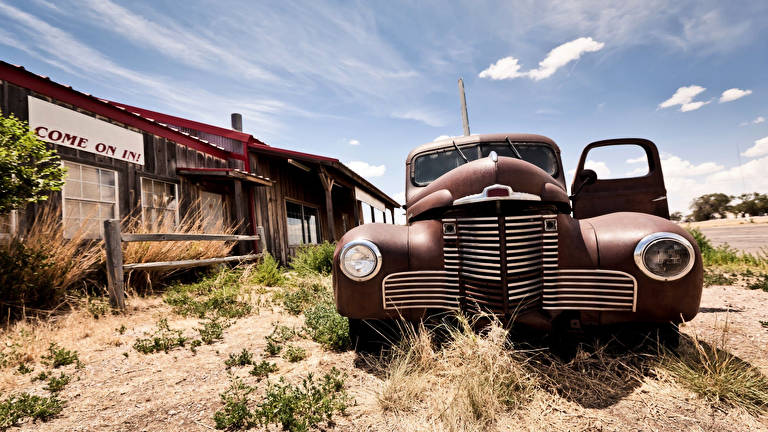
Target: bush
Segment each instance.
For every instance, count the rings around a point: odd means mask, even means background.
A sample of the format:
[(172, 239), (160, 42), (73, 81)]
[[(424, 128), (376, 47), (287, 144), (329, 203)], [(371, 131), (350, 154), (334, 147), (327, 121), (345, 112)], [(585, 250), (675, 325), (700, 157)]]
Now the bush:
[(250, 395), (256, 389), (247, 385), (237, 378), (235, 378), (228, 389), (220, 395), (224, 405), (222, 409), (214, 413), (214, 421), (216, 425), (216, 429), (226, 429), (230, 430), (250, 428), (256, 426), (253, 413), (249, 406), (251, 402)]
[(302, 279), (282, 289), (281, 291), (275, 292), (274, 299), (281, 302), (286, 311), (293, 315), (298, 315), (313, 305), (323, 302), (328, 302), (332, 301), (332, 293), (322, 282)]
[(22, 420), (26, 418), (45, 421), (59, 414), (63, 408), (62, 402), (54, 396), (44, 397), (22, 393), (23, 394), (11, 396), (0, 402), (0, 430), (4, 430), (16, 425)]
[(329, 303), (322, 303), (317, 305), (305, 312), (305, 322), (308, 332), (312, 339), (329, 349), (340, 351), (348, 348), (351, 344), (349, 333), (349, 323), (347, 318), (340, 315), (333, 304)]
[(266, 253), (255, 268), (255, 273), (251, 280), (254, 283), (271, 287), (273, 286), (277, 286), (283, 283), (284, 279), (279, 267), (279, 263), (270, 253)]
[(243, 273), (239, 270), (223, 269), (217, 273), (206, 277), (197, 283), (189, 284), (177, 284), (170, 287), (164, 298), (165, 303), (173, 306), (174, 312), (183, 316), (191, 315), (203, 318), (209, 315), (231, 318), (238, 318), (249, 314), (252, 310), (252, 306), (240, 300), (243, 289), (241, 278)]
[(285, 350), (283, 354), (283, 358), (292, 363), (294, 363), (303, 360), (307, 357), (307, 353), (305, 349), (292, 345), (287, 345)]
[(157, 322), (157, 329), (150, 337), (137, 339), (133, 346), (139, 353), (148, 354), (162, 351), (166, 352), (178, 346), (184, 346), (188, 339), (182, 335), (184, 331), (176, 329), (171, 329), (168, 324), (167, 319), (164, 318)]
[(254, 365), (253, 369), (250, 372), (250, 374), (256, 377), (260, 380), (260, 379), (268, 377), (270, 373), (277, 372), (278, 368), (275, 363), (267, 362), (266, 360), (262, 360), (260, 363)]
[(67, 292), (81, 286), (92, 277), (102, 261), (102, 249), (99, 243), (87, 239), (87, 233), (82, 229), (77, 230), (70, 239), (65, 239), (59, 209), (52, 205), (47, 205), (37, 213), (32, 225), (22, 238), (20, 234), (13, 237), (8, 241), (0, 243), (0, 297), (7, 306), (0, 309), (0, 316), (4, 317), (8, 310), (8, 306), (12, 307), (11, 313), (16, 315), (25, 308), (45, 309), (57, 306), (62, 302)]
[(225, 364), (228, 369), (234, 366), (240, 366), (253, 365), (253, 355), (245, 348), (238, 354), (230, 353), (229, 357), (225, 362)]
[(49, 354), (42, 356), (43, 361), (53, 368), (58, 368), (62, 366), (66, 366), (72, 364), (76, 364), (79, 368), (82, 365), (79, 359), (78, 352), (67, 350), (58, 346), (57, 344), (52, 342), (48, 347)]
[(336, 412), (343, 414), (351, 400), (344, 389), (344, 378), (337, 369), (333, 368), (330, 372), (324, 375), (320, 383), (315, 382), (312, 373), (303, 379), (300, 386), (288, 384), (281, 378), (279, 383), (268, 386), (264, 399), (254, 412), (254, 416), (262, 425), (279, 424), (283, 430), (298, 432), (307, 431), (315, 427), (322, 421), (330, 422)]
[(71, 377), (63, 373), (61, 373), (59, 377), (51, 376), (49, 378), (46, 387), (43, 388), (51, 393), (57, 393), (63, 390), (66, 386), (71, 381)]
[(332, 270), (333, 256), (335, 249), (335, 245), (326, 241), (321, 244), (313, 245), (304, 245), (298, 248), (295, 256), (291, 261), (291, 267), (301, 275), (316, 273), (326, 275), (330, 274)]
[(64, 183), (65, 168), (59, 163), (60, 159), (54, 150), (48, 149), (43, 141), (39, 140), (26, 123), (13, 116), (5, 117), (0, 112), (0, 173), (0, 215), (24, 208), (29, 203), (47, 200), (50, 192), (60, 190)]

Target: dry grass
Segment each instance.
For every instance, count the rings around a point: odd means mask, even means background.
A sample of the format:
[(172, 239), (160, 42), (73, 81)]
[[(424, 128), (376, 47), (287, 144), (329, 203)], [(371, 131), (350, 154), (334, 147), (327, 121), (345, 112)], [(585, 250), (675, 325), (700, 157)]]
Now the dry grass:
[(417, 329), (405, 326), (405, 336), (402, 343), (395, 349), (387, 363), (383, 363), (386, 379), (378, 401), (385, 411), (411, 411), (417, 409), (427, 413), (426, 423), (440, 423), (443, 430), (458, 431), (485, 430), (504, 413), (512, 411), (529, 401), (540, 384), (526, 364), (527, 360), (521, 351), (514, 350), (508, 339), (508, 333), (496, 319), (478, 333), (475, 329), (481, 317), (476, 322), (459, 315), (457, 325), (444, 325), (445, 338), (440, 349), (435, 349), (436, 335), (422, 326)]
[[(137, 263), (202, 259), (227, 256), (235, 245), (235, 242), (201, 241), (179, 241), (174, 242), (133, 242), (124, 244), (124, 263)], [(129, 218), (123, 221), (123, 226), (128, 227), (125, 231), (135, 233), (151, 233), (162, 232), (196, 234), (232, 234), (236, 232), (237, 226), (218, 225), (214, 227), (207, 226), (199, 201), (190, 204), (190, 211), (175, 225), (164, 223), (144, 224), (140, 216)], [(128, 275), (130, 285), (137, 289), (150, 288), (159, 281), (166, 279), (179, 270), (172, 270), (154, 271), (133, 271)]]
[(768, 379), (755, 367), (728, 351), (727, 343), (729, 339), (730, 327), (726, 318), (719, 336), (716, 340), (709, 343), (702, 340), (694, 329), (692, 336), (686, 338), (677, 352), (665, 352), (661, 365), (667, 371), (682, 385), (697, 394), (708, 402), (719, 407), (739, 407), (753, 414), (762, 414), (768, 411)]

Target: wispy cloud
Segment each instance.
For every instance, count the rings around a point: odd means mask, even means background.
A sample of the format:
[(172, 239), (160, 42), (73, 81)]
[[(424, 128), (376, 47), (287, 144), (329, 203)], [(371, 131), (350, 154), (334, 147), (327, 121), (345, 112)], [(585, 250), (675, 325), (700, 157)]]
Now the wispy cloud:
[(753, 146), (746, 150), (742, 155), (748, 157), (756, 157), (766, 155), (768, 155), (768, 137), (764, 137), (755, 141)]
[(392, 118), (417, 121), (433, 127), (439, 127), (444, 126), (446, 122), (443, 116), (432, 111), (424, 109), (410, 109), (406, 110), (393, 112), (391, 115)]
[(505, 57), (492, 64), (486, 69), (479, 73), (478, 77), (496, 80), (512, 79), (522, 77), (527, 77), (537, 81), (551, 77), (557, 70), (571, 62), (577, 60), (584, 54), (601, 50), (605, 45), (604, 43), (595, 41), (590, 37), (582, 37), (563, 44), (551, 50), (543, 60), (539, 63), (539, 67), (525, 72), (520, 71), (521, 67), (518, 59), (514, 57)]
[(348, 142), (349, 146), (350, 145), (356, 146), (360, 144), (359, 140), (355, 139), (350, 139)]
[(731, 102), (751, 94), (753, 90), (744, 90), (736, 88), (732, 88), (722, 92), (721, 96), (719, 99), (719, 103)]
[(692, 101), (695, 97), (706, 90), (705, 88), (697, 85), (693, 85), (689, 86), (678, 88), (672, 97), (660, 103), (658, 107), (661, 109), (672, 107), (679, 105), (680, 107), (680, 111), (684, 112), (696, 110), (709, 103), (709, 101)]

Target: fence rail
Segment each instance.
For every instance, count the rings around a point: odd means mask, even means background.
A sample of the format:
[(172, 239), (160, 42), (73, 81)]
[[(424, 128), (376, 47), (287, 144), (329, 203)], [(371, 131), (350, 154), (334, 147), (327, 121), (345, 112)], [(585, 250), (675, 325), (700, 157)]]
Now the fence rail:
[[(222, 263), (251, 261), (260, 258), (266, 249), (266, 242), (263, 227), (257, 227), (257, 235), (198, 234), (168, 233), (153, 233), (145, 234), (121, 233), (120, 220), (104, 220), (104, 244), (106, 256), (106, 269), (108, 280), (108, 288), (111, 305), (121, 310), (125, 309), (125, 299), (124, 276), (125, 272), (138, 269), (145, 270), (163, 270), (179, 268), (187, 268)], [(253, 254), (194, 260), (166, 261), (142, 263), (123, 264), (122, 242), (147, 242), (175, 241), (257, 241), (259, 246), (259, 253)]]

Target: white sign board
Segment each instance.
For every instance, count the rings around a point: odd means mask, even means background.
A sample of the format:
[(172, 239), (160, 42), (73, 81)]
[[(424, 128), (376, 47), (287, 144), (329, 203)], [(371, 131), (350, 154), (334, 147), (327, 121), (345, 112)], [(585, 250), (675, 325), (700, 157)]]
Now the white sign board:
[(144, 164), (144, 147), (142, 134), (124, 128), (45, 101), (28, 95), (29, 127), (41, 140), (61, 146), (70, 147), (75, 149), (142, 165)]

